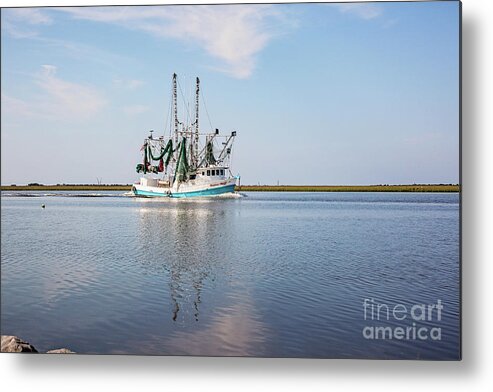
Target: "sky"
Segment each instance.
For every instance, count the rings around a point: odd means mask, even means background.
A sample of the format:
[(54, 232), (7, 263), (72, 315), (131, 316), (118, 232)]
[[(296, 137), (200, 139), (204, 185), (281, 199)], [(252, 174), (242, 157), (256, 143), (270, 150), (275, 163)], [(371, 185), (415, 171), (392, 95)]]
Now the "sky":
[[(36, 8), (2, 8), (1, 14), (1, 185), (36, 182), (46, 184), (69, 183), (132, 183), (139, 179), (134, 166), (141, 161), (140, 147), (151, 129), (158, 135), (167, 133), (172, 73), (177, 73), (184, 95), (190, 97), (195, 77), (200, 77), (205, 106), (200, 107), (202, 132), (217, 128), (223, 132), (238, 131), (233, 151), (232, 172), (241, 175), (241, 184), (318, 184), (322, 185), (459, 183), (459, 3), (454, 1), (429, 2), (292, 4)], [(184, 116), (187, 108), (179, 98), (179, 115)]]

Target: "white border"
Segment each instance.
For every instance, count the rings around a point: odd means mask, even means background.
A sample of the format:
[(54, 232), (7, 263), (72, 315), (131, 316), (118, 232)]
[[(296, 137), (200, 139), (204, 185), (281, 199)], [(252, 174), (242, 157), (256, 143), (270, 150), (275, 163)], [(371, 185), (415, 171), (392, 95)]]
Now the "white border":
[[(276, 391), (346, 390), (365, 391), (487, 391), (492, 386), (492, 360), (493, 310), (490, 304), (493, 297), (493, 258), (491, 252), (493, 217), (492, 213), (493, 127), (491, 116), (493, 110), (492, 81), (493, 24), (491, 0), (463, 0), (463, 259), (463, 362), (453, 362), (271, 359), (253, 359), (105, 356), (29, 356), (0, 354), (0, 369), (4, 391), (60, 389), (84, 392), (88, 390), (119, 391), (237, 391), (255, 391), (260, 388)], [(161, 1), (38, 1), (2, 0), (1, 6), (40, 5), (143, 4), (166, 3)], [(193, 1), (183, 0), (179, 3), (198, 3)]]

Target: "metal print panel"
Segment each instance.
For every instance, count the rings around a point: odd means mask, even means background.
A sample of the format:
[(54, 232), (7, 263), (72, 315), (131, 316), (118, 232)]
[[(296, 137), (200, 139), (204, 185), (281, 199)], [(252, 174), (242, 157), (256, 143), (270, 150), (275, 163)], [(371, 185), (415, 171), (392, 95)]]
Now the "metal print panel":
[(460, 296), (460, 52), (461, 3), (456, 1), (320, 3), (4, 8), (1, 12), (1, 316), (2, 352), (159, 355), (457, 360), (461, 359)]

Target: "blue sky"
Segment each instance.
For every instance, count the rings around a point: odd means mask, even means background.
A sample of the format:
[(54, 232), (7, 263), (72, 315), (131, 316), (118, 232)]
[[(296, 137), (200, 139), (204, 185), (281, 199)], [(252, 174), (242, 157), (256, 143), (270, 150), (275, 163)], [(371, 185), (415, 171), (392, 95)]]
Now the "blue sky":
[[(1, 55), (1, 184), (37, 182), (46, 183), (95, 183), (98, 177), (105, 183), (130, 183), (139, 179), (134, 166), (141, 160), (139, 149), (150, 128), (162, 134), (167, 122), (172, 73), (176, 71), (186, 95), (198, 75), (213, 128), (238, 131), (233, 158), (233, 172), (241, 174), (243, 184), (337, 184), (458, 183), (459, 177), (459, 6), (457, 2), (403, 3), (116, 7), (2, 9)], [(202, 105), (201, 124), (204, 132), (212, 128)]]

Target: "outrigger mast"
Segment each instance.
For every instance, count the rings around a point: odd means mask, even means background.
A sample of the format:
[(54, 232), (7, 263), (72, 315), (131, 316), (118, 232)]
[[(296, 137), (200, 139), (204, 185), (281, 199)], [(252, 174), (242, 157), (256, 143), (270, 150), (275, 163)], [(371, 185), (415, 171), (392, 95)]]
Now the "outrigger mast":
[(196, 89), (195, 122), (195, 133), (193, 143), (192, 152), (193, 150), (193, 155), (192, 164), (194, 168), (198, 168), (199, 150), (199, 101), (200, 81), (198, 77), (196, 79)]
[(173, 75), (173, 86), (172, 99), (173, 105), (174, 127), (174, 141), (175, 149), (178, 144), (178, 129), (179, 123), (178, 119), (177, 100), (177, 76), (175, 72)]

